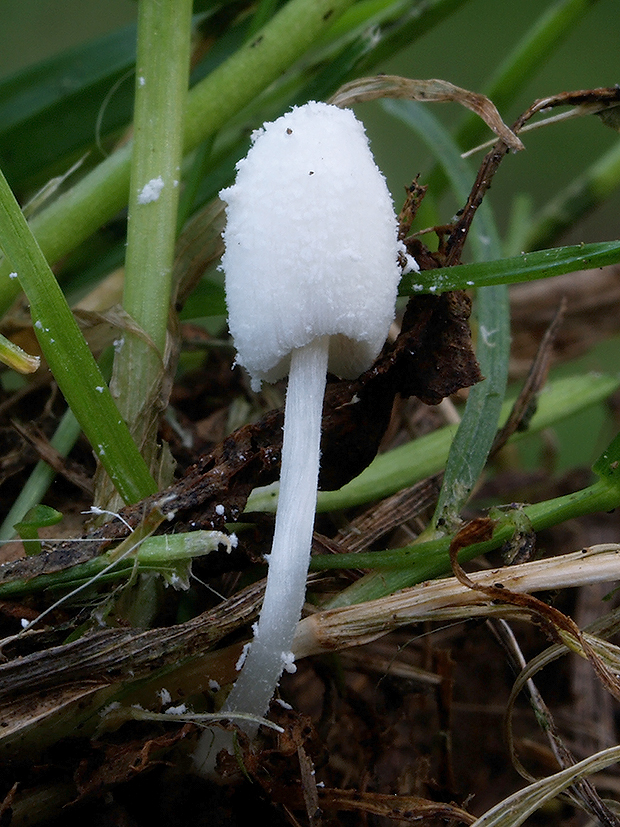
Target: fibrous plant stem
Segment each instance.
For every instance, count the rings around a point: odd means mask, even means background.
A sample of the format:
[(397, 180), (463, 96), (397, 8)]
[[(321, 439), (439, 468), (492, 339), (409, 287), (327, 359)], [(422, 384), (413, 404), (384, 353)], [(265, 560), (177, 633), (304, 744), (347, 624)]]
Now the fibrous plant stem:
[(139, 6), (137, 63), (136, 67), (134, 137), (131, 166), (126, 262), (123, 307), (147, 336), (141, 336), (130, 330), (125, 331), (123, 344), (117, 354), (112, 388), (121, 412), (152, 471), (161, 386), (166, 366), (166, 342), (169, 316), (183, 137), (183, 118), (187, 93), (191, 31), (191, 0), (141, 0)]

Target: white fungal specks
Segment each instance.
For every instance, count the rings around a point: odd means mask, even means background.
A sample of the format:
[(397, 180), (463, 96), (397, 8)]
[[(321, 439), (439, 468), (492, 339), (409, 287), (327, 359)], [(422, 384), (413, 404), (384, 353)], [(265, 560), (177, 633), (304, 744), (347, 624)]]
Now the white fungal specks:
[(120, 702), (114, 701), (109, 704), (102, 709), (101, 709), (99, 713), (100, 717), (104, 718), (115, 711), (120, 710), (121, 706)]
[(182, 579), (176, 572), (172, 572), (168, 578), (168, 584), (172, 586), (176, 591), (184, 590), (188, 590), (189, 586), (186, 580)]
[(289, 652), (282, 652), (281, 657), (283, 667), (286, 672), (292, 674), (296, 672), (297, 668), (295, 664), (295, 660), (293, 652), (287, 651)]
[(243, 647), (242, 651), (235, 665), (236, 671), (240, 671), (242, 668), (251, 647), (251, 643), (246, 643)]
[(170, 703), (172, 699), (171, 695), (168, 689), (162, 687), (157, 694), (159, 695), (162, 704), (166, 705)]
[(16, 272), (12, 272), (10, 273), (9, 274), (9, 279), (14, 279), (18, 278), (18, 274)]
[(147, 182), (140, 191), (137, 198), (138, 204), (142, 205), (157, 201), (164, 187), (164, 182), (162, 176), (156, 177)]
[(188, 708), (186, 704), (183, 703), (175, 707), (170, 707), (165, 710), (165, 714), (170, 715), (183, 715), (188, 713)]
[(104, 392), (104, 386), (96, 386), (95, 389), (97, 392), (102, 393)]
[(403, 276), (412, 272), (420, 272), (420, 268), (418, 262), (411, 254), (404, 252), (405, 262), (405, 266), (403, 270)]
[(215, 513), (219, 516), (223, 516), (225, 513), (225, 509), (224, 505), (220, 504), (215, 505)]
[(144, 87), (146, 83), (145, 77), (143, 75), (139, 75), (138, 78), (138, 83), (140, 87)]

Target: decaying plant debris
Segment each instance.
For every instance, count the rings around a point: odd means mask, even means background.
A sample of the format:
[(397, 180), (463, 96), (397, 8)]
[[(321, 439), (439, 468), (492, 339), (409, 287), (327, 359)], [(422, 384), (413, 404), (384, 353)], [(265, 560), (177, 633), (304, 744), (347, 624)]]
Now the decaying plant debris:
[[(199, 568), (227, 598), (204, 602), (202, 614), (178, 623), (165, 616), (154, 629), (109, 628), (78, 633), (82, 617), (61, 606), (46, 624), (20, 635), (19, 619), (33, 616), (50, 601), (33, 597), (1, 604), (4, 631), (0, 669), (0, 759), (10, 780), (0, 812), (17, 824), (48, 821), (53, 814), (70, 823), (97, 814), (105, 823), (164, 815), (168, 824), (185, 823), (199, 815), (198, 802), (210, 818), (240, 823), (264, 809), (270, 823), (323, 825), (420, 821), (425, 824), (469, 824), (494, 801), (515, 787), (509, 772), (501, 773), (493, 794), (494, 758), (501, 752), (501, 709), (483, 709), (488, 697), (509, 698), (511, 685), (499, 648), (488, 658), (487, 627), (504, 617), (523, 625), (526, 650), (535, 650), (536, 625), (544, 619), (553, 644), (584, 652), (617, 697), (618, 648), (603, 643), (617, 627), (579, 631), (569, 618), (570, 606), (550, 609), (544, 601), (517, 595), (534, 588), (526, 577), (549, 560), (466, 575), (455, 562), (459, 543), (466, 546), (473, 538), (456, 537), (454, 560), (457, 579), (420, 587), (374, 606), (315, 613), (311, 607), (296, 636), (297, 654), (304, 656), (365, 644), (358, 660), (340, 660), (340, 673), (327, 658), (314, 657), (283, 682), (282, 697), (294, 700), (295, 711), (276, 701), (270, 717), (279, 729), (265, 730), (260, 751), (253, 751), (240, 735), (237, 755), (220, 758), (221, 787), (185, 775), (189, 747), (207, 718), (196, 721), (183, 704), (208, 715), (217, 708), (219, 687), (234, 680), (234, 668), (247, 627), (256, 618), (263, 585), (236, 586), (238, 572), (263, 550), (264, 519), (243, 513), (251, 489), (277, 480), (282, 436), (282, 410), (275, 410), (235, 431), (197, 461), (171, 487), (119, 512), (121, 516), (79, 538), (52, 545), (41, 554), (0, 566), (0, 584), (30, 580), (84, 563), (125, 538), (158, 510), (171, 513), (162, 530), (221, 529), (234, 518), (254, 525), (234, 556)], [(330, 381), (324, 407), (321, 488), (334, 491), (356, 476), (373, 460), (392, 421), (395, 400), (416, 399), (431, 406), (481, 380), (469, 334), (470, 297), (461, 292), (411, 297), (396, 337), (367, 372), (356, 381)], [(419, 238), (405, 236), (424, 188), (414, 185), (401, 218), (406, 245), (424, 269), (458, 265), (471, 221), (511, 143), (503, 136), (485, 158), (468, 201), (453, 225), (437, 229), (440, 251), (432, 253)], [(569, 749), (559, 749), (552, 718), (548, 719), (552, 745), (531, 741), (537, 729), (511, 697), (513, 720), (528, 733), (511, 742), (533, 774), (552, 774), (576, 761)], [(357, 518), (354, 532), (316, 538), (320, 550), (338, 552), (363, 549), (400, 521), (379, 516), (380, 504)], [(618, 546), (588, 549), (596, 527), (586, 524), (572, 535), (571, 572), (552, 587), (566, 588), (592, 557), (606, 560), (605, 583), (617, 573)], [(534, 104), (513, 127), (512, 136), (540, 109), (560, 105), (617, 106), (618, 90), (596, 90), (556, 96)], [(398, 501), (402, 524), (423, 512), (437, 490), (431, 480)], [(571, 791), (603, 824), (618, 825), (618, 816), (584, 781)], [(462, 768), (463, 743), (480, 742), (481, 761)], [(546, 345), (528, 399), (536, 395), (545, 376), (550, 348)], [(558, 529), (545, 539), (552, 551), (566, 552), (566, 538)], [(430, 640), (421, 635), (419, 622), (448, 624)], [(479, 539), (493, 522), (487, 517), (464, 527)], [(407, 598), (431, 603), (425, 614), (403, 608)], [(339, 581), (314, 577), (316, 592), (333, 590)], [(570, 710), (569, 691), (556, 688), (558, 707)], [(484, 792), (471, 806), (465, 782)], [(602, 521), (617, 536), (618, 519), (610, 515)], [(459, 686), (465, 661), (474, 677)], [(526, 404), (511, 426), (518, 427), (526, 413)], [(480, 617), (463, 631), (462, 618)], [(618, 789), (617, 775), (609, 777), (609, 790)], [(432, 604), (432, 590), (444, 594)]]

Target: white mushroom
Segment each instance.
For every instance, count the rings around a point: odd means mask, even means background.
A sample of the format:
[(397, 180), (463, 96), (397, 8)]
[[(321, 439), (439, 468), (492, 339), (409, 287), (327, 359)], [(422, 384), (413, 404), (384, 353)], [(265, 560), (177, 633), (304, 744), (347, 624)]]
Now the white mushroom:
[(238, 164), (235, 184), (221, 193), (228, 206), (223, 262), (230, 327), (237, 351), (237, 363), (247, 368), (254, 389), (289, 374), (285, 411), (280, 492), (265, 597), (255, 635), (241, 673), (225, 705), (225, 711), (250, 713), (261, 717), (265, 713), (284, 668), (294, 669), (290, 648), (303, 605), (316, 505), (322, 409), (327, 370), (345, 378), (354, 378), (371, 365), (381, 349), (393, 317), (399, 277), (397, 225), (385, 180), (373, 161), (364, 129), (351, 111), (313, 101), (295, 109), (254, 133), (249, 155)]

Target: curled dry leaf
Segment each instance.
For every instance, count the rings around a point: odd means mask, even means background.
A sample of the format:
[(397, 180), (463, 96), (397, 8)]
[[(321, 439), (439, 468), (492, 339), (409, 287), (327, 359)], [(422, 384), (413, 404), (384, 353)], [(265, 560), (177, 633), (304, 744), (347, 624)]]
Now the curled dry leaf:
[[(559, 93), (555, 95), (536, 100), (513, 126), (514, 131), (520, 134), (578, 117), (593, 115), (597, 115), (603, 124), (615, 130), (620, 132), (620, 90), (618, 86)], [(527, 123), (535, 114), (547, 111), (555, 107), (569, 105), (572, 109), (532, 123)], [(470, 149), (462, 154), (464, 158), (472, 155), (481, 150), (486, 149), (493, 145), (493, 141), (488, 141)]]
[(496, 107), (489, 98), (454, 85), (450, 82), (438, 79), (419, 80), (390, 75), (381, 75), (372, 77), (361, 78), (344, 85), (331, 97), (330, 103), (343, 107), (359, 102), (372, 100), (385, 97), (394, 98), (403, 98), (423, 102), (456, 102), (476, 113), (506, 144), (510, 149), (517, 151), (524, 148), (522, 142), (502, 120)]
[(602, 87), (585, 90), (568, 91), (536, 100), (522, 116), (519, 120), (517, 130), (535, 114), (560, 106), (572, 106), (576, 108), (575, 115), (597, 114), (610, 128), (618, 129), (618, 109), (620, 105), (620, 86), (616, 85), (612, 87)]

